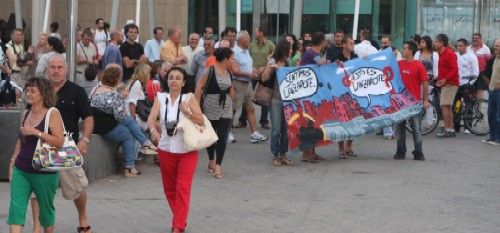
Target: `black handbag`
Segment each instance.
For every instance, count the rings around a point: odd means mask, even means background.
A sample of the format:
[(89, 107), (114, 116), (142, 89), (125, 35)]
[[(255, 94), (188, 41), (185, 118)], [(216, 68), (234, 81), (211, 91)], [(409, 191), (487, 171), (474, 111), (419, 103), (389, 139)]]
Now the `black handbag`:
[(147, 99), (143, 100), (138, 100), (137, 102), (136, 113), (139, 118), (143, 121), (147, 121), (148, 118), (150, 114), (153, 104), (153, 102)]
[[(143, 121), (147, 121), (153, 105), (153, 102), (147, 99), (147, 95), (146, 91), (143, 88), (144, 95), (146, 98), (145, 100), (137, 100), (136, 107), (136, 115)], [(129, 89), (129, 93), (134, 83), (140, 80), (135, 80), (134, 82), (130, 84)]]

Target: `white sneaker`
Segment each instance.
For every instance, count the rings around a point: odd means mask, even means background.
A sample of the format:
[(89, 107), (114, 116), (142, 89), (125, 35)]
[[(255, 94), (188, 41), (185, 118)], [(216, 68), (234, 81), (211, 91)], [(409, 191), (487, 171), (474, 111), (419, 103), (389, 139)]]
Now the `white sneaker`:
[(465, 129), (464, 132), (464, 134), (471, 134), (471, 132), (469, 130)]
[(227, 143), (235, 143), (235, 141), (236, 141), (234, 136), (232, 132), (229, 132), (228, 136)]
[(492, 140), (487, 143), (491, 144), (489, 145), (500, 146), (500, 142), (494, 141)]
[(261, 142), (269, 140), (267, 139), (269, 138), (263, 135), (258, 132), (253, 132), (255, 133), (251, 134), (250, 138), (250, 142), (253, 143), (257, 143)]

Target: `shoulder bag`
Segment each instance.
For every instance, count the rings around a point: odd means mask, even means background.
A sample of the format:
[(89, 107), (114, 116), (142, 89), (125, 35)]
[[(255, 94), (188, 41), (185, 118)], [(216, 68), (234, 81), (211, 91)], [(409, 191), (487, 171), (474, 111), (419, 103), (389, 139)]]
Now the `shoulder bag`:
[[(145, 98), (144, 100), (137, 100), (136, 105), (136, 113), (139, 118), (143, 121), (147, 121), (148, 118), (150, 114), (154, 102), (148, 99), (146, 91), (145, 91), (143, 87), (143, 90)], [(132, 87), (135, 82), (130, 85), (129, 89), (129, 93)], [(135, 80), (138, 81), (140, 80)]]
[(276, 76), (276, 71), (273, 71), (275, 74), (271, 76), (269, 80), (265, 81), (260, 80), (257, 84), (256, 88), (255, 89), (254, 94), (252, 98), (252, 101), (256, 104), (260, 106), (265, 106), (267, 107), (271, 105), (274, 89), (273, 90)]
[[(54, 147), (42, 141), (42, 139), (38, 139), (37, 145), (33, 156), (32, 163), (33, 168), (44, 171), (57, 171), (62, 170), (69, 169), (82, 166), (84, 161), (82, 156), (75, 142), (70, 134), (66, 132), (63, 123), (64, 133), (64, 144), (61, 148)], [(45, 120), (44, 133), (48, 133), (49, 131), (50, 114), (55, 108), (53, 107), (48, 110)]]
[(189, 151), (199, 150), (210, 146), (218, 140), (217, 135), (210, 122), (203, 113), (204, 125), (198, 125), (194, 123), (187, 117), (182, 118), (177, 124), (176, 130), (182, 130), (183, 134), (183, 139), (185, 148)]

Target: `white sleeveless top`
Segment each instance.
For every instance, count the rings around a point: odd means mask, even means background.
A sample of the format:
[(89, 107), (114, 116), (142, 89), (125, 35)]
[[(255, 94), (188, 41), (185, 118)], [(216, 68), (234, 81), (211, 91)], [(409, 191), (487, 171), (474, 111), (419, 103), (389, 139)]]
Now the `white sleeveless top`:
[[(168, 116), (167, 114), (168, 121), (176, 121), (177, 114), (179, 106), (179, 102), (180, 96), (173, 102), (169, 94), (162, 92), (163, 93), (158, 93), (157, 97), (160, 103), (160, 126), (162, 131), (158, 147), (160, 150), (172, 153), (185, 153), (190, 152), (185, 149), (185, 146), (183, 140), (183, 131), (178, 131), (172, 137), (168, 136), (167, 131), (165, 125), (165, 112), (168, 107)], [(187, 94), (182, 94), (182, 102), (188, 102), (193, 96), (192, 92)], [(186, 117), (180, 110), (179, 117), (179, 121)], [(168, 98), (168, 106), (166, 106), (166, 98)]]

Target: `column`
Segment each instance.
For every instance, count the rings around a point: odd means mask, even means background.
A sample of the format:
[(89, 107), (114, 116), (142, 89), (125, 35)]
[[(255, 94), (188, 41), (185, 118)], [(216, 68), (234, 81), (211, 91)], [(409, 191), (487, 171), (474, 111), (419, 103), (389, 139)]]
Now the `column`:
[[(153, 31), (156, 26), (156, 17), (155, 4), (155, 0), (148, 0), (148, 13), (149, 13), (148, 17), (149, 25), (149, 29), (150, 35), (153, 35)], [(149, 38), (149, 36), (145, 37), (148, 38)]]
[(15, 18), (16, 28), (23, 28), (22, 18), (21, 7), (21, 0), (14, 0), (15, 14)]
[(301, 36), (301, 32), (302, 14), (303, 4), (303, 0), (294, 0), (293, 22), (293, 26), (292, 30), (293, 34), (295, 34), (299, 39)]
[(76, 29), (78, 17), (77, 12), (78, 14), (78, 0), (70, 0), (68, 3), (68, 10), (69, 28), (68, 33), (69, 37), (68, 38), (68, 45), (66, 53), (68, 65), (68, 67), (69, 73), (68, 71), (70, 81), (74, 81), (75, 71), (76, 71), (75, 67), (76, 63)]
[(112, 10), (110, 24), (110, 30), (113, 30), (117, 29), (118, 14), (119, 10), (119, 6), (120, 0), (113, 0), (112, 5)]
[(219, 2), (218, 6), (219, 8), (219, 13), (218, 18), (219, 22), (218, 29), (219, 32), (218, 36), (219, 36), (221, 32), (225, 29), (226, 25), (226, 17), (227, 13), (226, 8), (226, 0), (218, 0)]

